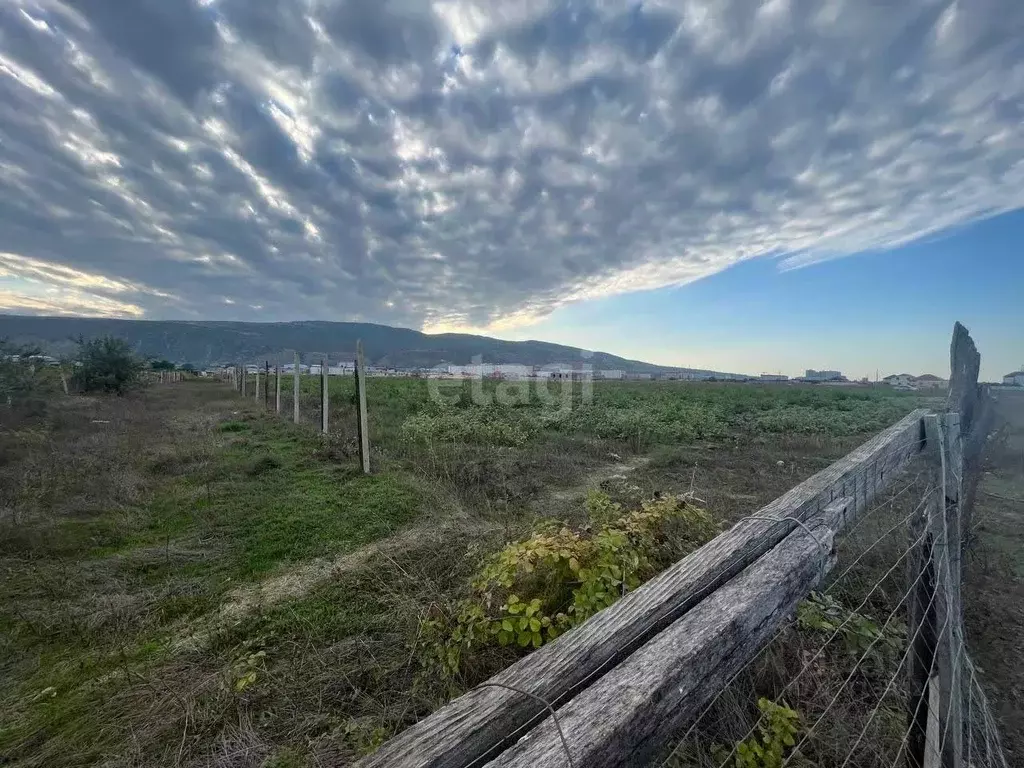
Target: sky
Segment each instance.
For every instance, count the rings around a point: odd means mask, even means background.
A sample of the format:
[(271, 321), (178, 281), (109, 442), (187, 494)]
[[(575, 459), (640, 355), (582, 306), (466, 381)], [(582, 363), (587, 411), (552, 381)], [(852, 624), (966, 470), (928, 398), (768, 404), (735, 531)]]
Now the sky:
[(1024, 282), (1019, 249), (1024, 233), (1024, 4), (1016, 0), (671, 0), (260, 0), (6, 0), (0, 4), (0, 312), (172, 319), (361, 320), (439, 331), (481, 332), (508, 338), (542, 338), (669, 364), (748, 372), (838, 368), (850, 374), (945, 372), (952, 321), (966, 322), (983, 352), (983, 377), (994, 378), (1024, 363)]

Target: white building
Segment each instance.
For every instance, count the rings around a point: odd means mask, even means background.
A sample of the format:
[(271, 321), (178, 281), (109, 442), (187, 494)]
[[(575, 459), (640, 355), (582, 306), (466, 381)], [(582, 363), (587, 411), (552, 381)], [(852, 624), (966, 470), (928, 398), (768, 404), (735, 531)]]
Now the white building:
[(533, 376), (534, 370), (533, 366), (518, 364), (489, 364), (480, 363), (468, 365), (448, 365), (448, 373), (454, 377), (473, 378), (482, 378), (491, 377), (513, 379), (521, 379)]
[(784, 382), (789, 380), (788, 376), (780, 374), (771, 374), (763, 373), (759, 375), (759, 380), (765, 382)]
[(842, 379), (842, 374), (840, 371), (832, 370), (821, 370), (807, 369), (804, 378), (809, 381), (833, 381)]
[(625, 373), (621, 370), (603, 370), (595, 372), (595, 379), (611, 380), (621, 380), (625, 378)]
[(1020, 370), (1008, 374), (1003, 377), (1003, 384), (1009, 386), (1024, 386), (1024, 370)]

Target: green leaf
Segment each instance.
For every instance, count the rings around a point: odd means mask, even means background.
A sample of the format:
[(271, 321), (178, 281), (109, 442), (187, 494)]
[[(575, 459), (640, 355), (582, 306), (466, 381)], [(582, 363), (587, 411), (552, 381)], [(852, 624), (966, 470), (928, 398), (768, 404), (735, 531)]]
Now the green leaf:
[(542, 625), (540, 621), (535, 618), (531, 618), (529, 622), (530, 629), (534, 632), (538, 634), (541, 629)]

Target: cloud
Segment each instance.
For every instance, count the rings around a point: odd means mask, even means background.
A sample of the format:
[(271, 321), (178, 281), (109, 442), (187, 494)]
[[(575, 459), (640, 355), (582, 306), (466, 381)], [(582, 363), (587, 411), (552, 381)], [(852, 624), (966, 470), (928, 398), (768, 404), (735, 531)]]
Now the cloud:
[(690, 282), (746, 259), (773, 256), (785, 269), (908, 241), (1024, 205), (1024, 5), (1014, 0), (908, 0), (893, 7), (853, 0), (644, 0), (640, 2), (516, 0), (261, 0), (10, 0), (0, 11), (0, 310), (165, 317), (358, 319), (430, 328), (505, 327), (532, 322), (571, 301)]

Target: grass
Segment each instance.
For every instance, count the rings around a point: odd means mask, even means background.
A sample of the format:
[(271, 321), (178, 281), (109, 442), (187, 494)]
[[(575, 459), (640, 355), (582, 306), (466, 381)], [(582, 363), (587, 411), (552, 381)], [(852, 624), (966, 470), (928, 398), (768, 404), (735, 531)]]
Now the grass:
[(576, 389), (573, 410), (554, 409), (535, 394), (517, 401), (493, 381), (482, 392), (506, 403), (435, 405), (425, 380), (371, 379), (369, 397), (374, 475), (357, 471), (352, 381), (331, 380), (331, 436), (319, 436), (318, 381), (302, 379), (303, 424), (293, 425), (215, 382), (160, 386), (127, 398), (56, 398), (26, 414), (0, 414), (0, 708), (0, 762), (21, 765), (345, 765), (460, 692), (508, 664), (520, 651), (496, 648), (478, 655), (460, 680), (437, 681), (425, 672), (415, 653), (422, 619), (434, 606), (459, 600), (483, 557), (532, 529), (540, 518), (585, 523), (584, 492), (597, 485), (628, 507), (659, 492), (695, 492), (719, 521), (730, 520), (769, 501), (917, 405), (915, 398), (880, 391), (723, 385), (610, 383), (597, 385), (589, 406)]
[(412, 522), (422, 511), (421, 498), (407, 478), (386, 472), (367, 477), (326, 457), (319, 436), (253, 410), (235, 413), (239, 402), (221, 389), (194, 385), (186, 390), (158, 389), (137, 399), (78, 401), (58, 406), (20, 439), (32, 449), (0, 468), (18, 489), (3, 517), (1, 625), (4, 629), (3, 665), (5, 726), (0, 730), (0, 754), (10, 761), (43, 764), (58, 757), (71, 764), (88, 764), (120, 738), (99, 722), (117, 726), (122, 715), (110, 713), (111, 699), (134, 679), (145, 680), (175, 655), (169, 648), (183, 621), (214, 611), (237, 585), (299, 562), (353, 550)]

